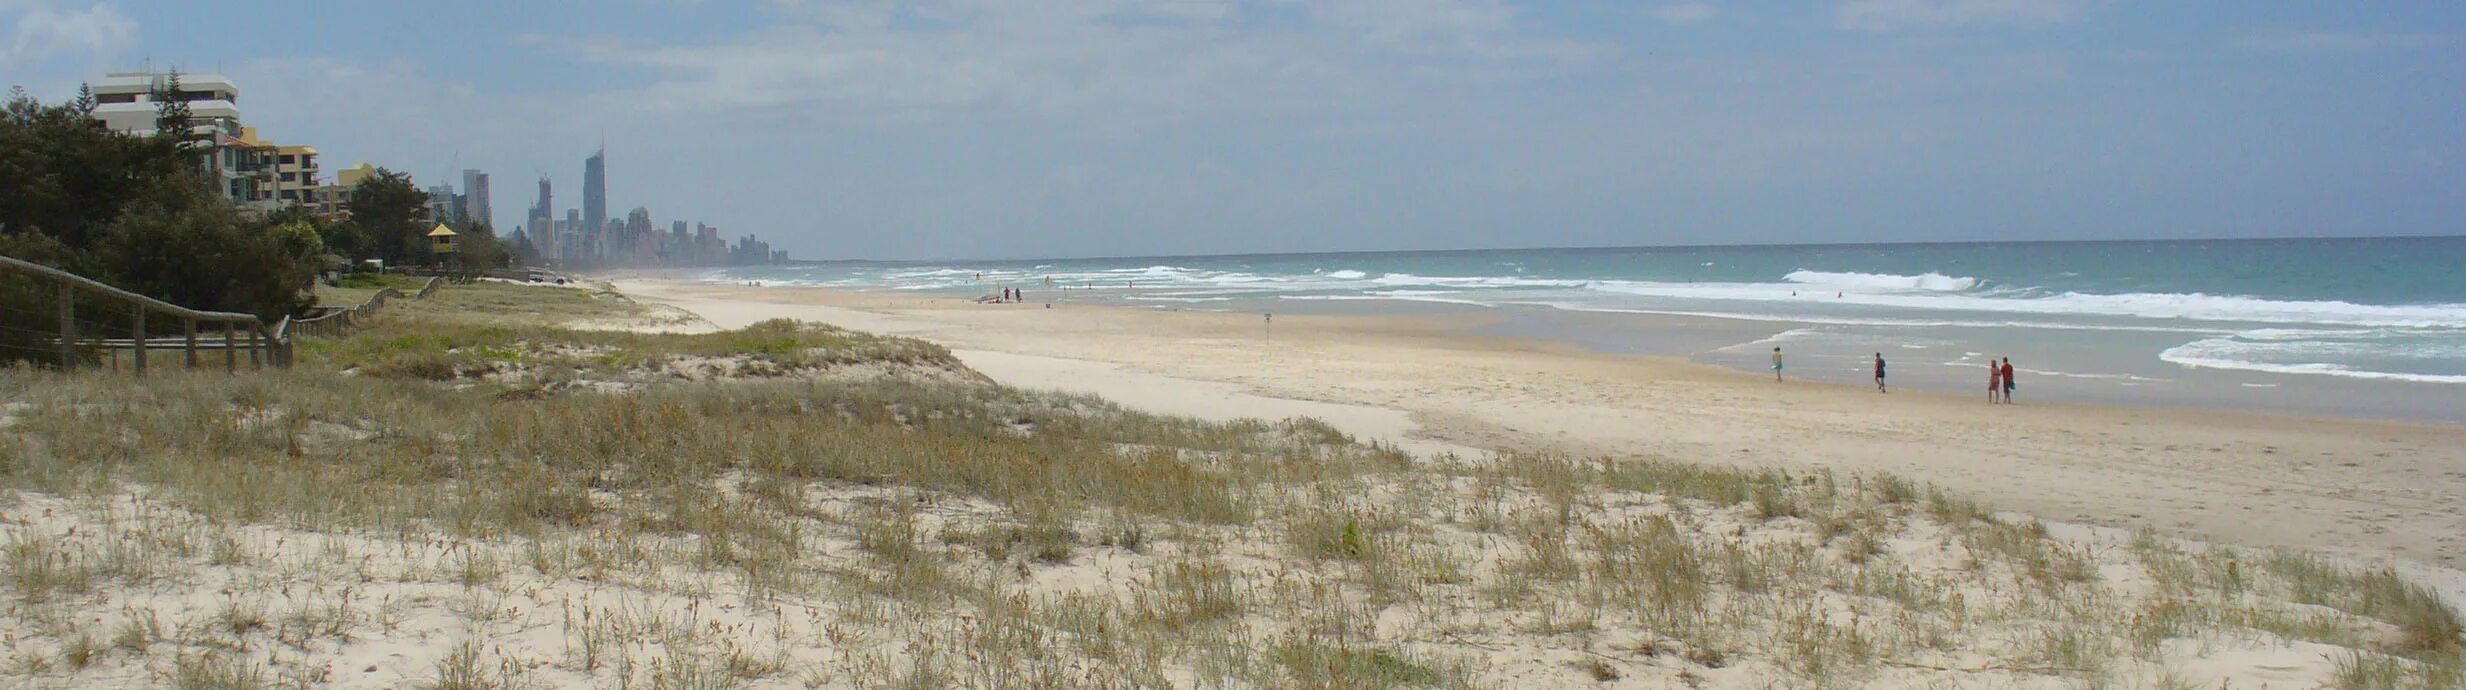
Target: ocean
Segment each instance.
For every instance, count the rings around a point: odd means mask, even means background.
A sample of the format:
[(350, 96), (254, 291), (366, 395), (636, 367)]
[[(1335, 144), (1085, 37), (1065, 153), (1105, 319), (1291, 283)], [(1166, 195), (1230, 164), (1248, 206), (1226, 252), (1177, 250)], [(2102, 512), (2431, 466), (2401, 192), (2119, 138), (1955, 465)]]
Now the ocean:
[[(1895, 383), (1923, 388), (1983, 387), (1986, 359), (2010, 357), (2022, 374), (2023, 400), (2180, 404), (2466, 424), (2466, 237), (2399, 238), (1685, 247), (1392, 252), (1005, 261), (833, 262), (736, 268), (703, 273), (703, 280), (975, 295), (1010, 286), (1026, 290), (1031, 301), (1073, 301), (1167, 308), (1273, 313), (1483, 312), (1499, 315), (1497, 333), (1575, 342), (1606, 351), (1669, 355), (1757, 370), (1767, 367), (1771, 347), (1784, 347), (1793, 373), (1820, 380), (1864, 381), (1876, 353), (1888, 358)], [(1696, 330), (1697, 337), (1672, 337), (1670, 329)]]

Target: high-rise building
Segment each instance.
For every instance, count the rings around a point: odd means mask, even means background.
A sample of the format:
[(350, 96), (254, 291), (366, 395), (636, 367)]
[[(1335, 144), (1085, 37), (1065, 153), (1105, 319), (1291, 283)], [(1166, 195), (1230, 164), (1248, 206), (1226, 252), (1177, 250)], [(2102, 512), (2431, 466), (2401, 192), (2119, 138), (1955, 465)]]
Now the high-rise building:
[(560, 240), (555, 229), (552, 211), (551, 180), (544, 176), (539, 179), (537, 200), (530, 210), (526, 223), (535, 248), (543, 258), (554, 261), (562, 257), (558, 250)]
[(644, 263), (654, 256), (658, 247), (658, 239), (653, 229), (649, 211), (643, 207), (637, 207), (630, 211), (623, 225), (622, 235), (625, 245), (625, 258), (637, 264)]
[(440, 184), (430, 187), (427, 191), (429, 199), (427, 203), (430, 221), (451, 226), (460, 226), (463, 222), (460, 195), (456, 194), (451, 184)]
[(592, 243), (592, 239), (597, 233), (591, 231), (583, 225), (581, 213), (578, 209), (568, 208), (566, 214), (560, 244), (566, 248), (564, 253), (570, 260), (580, 262), (595, 261), (598, 255), (597, 249)]
[[(158, 96), (168, 96), (185, 102), (189, 105), (193, 136), (217, 135), (237, 138), (242, 133), (236, 106), (239, 90), (228, 78), (211, 74), (131, 72), (107, 74), (103, 79), (90, 85), (96, 104), (91, 115), (112, 130), (141, 135), (155, 134)], [(175, 78), (179, 83), (175, 91), (170, 84)]]
[(234, 198), (245, 208), (263, 212), (293, 205), (316, 205), (319, 180), (318, 152), (312, 147), (299, 145), (283, 145), (259, 138), (255, 128), (242, 126), (240, 136), (231, 144), (239, 149), (244, 168), (251, 173), (246, 198)]
[(590, 255), (595, 258), (603, 255), (605, 243), (600, 237), (608, 223), (607, 204), (605, 193), (605, 153), (604, 147), (585, 160), (581, 228), (586, 236), (585, 243), (593, 249)]
[(724, 261), (726, 256), (726, 244), (720, 233), (719, 229), (696, 221), (695, 252), (695, 263), (705, 265), (715, 265)]
[(91, 115), (111, 130), (143, 136), (156, 134), (159, 99), (184, 102), (190, 113), (189, 147), (198, 152), (216, 193), (238, 204), (247, 205), (272, 197), (270, 191), (260, 192), (260, 187), (271, 187), (271, 173), (257, 169), (260, 152), (253, 142), (244, 142), (237, 101), (239, 91), (230, 80), (220, 75), (140, 72), (110, 74), (89, 86), (96, 102)]
[(274, 168), (276, 179), (274, 199), (278, 205), (313, 205), (316, 201), (315, 191), (320, 187), (318, 153), (313, 147), (301, 145), (275, 145), (277, 163)]
[(470, 223), (487, 225), (494, 229), (497, 224), (491, 201), (489, 175), (477, 169), (466, 169), (462, 171), (463, 181), (463, 192), (466, 197), (465, 211)]
[(338, 170), (332, 184), (318, 186), (312, 193), (313, 203), (318, 213), (329, 218), (340, 218), (346, 215), (351, 192), (361, 182), (374, 176), (376, 169), (371, 163), (362, 162), (354, 166)]
[(662, 254), (665, 263), (672, 265), (691, 265), (695, 259), (692, 247), (692, 242), (687, 221), (677, 220), (672, 222), (669, 235), (664, 242)]

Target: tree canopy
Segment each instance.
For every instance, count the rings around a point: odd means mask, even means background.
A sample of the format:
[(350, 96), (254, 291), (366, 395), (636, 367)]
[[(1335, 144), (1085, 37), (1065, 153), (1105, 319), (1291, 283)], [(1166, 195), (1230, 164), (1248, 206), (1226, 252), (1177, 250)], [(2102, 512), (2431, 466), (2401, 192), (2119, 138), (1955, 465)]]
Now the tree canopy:
[(0, 112), (0, 254), (57, 267), (169, 302), (199, 309), (248, 312), (271, 318), (292, 313), (313, 303), (312, 280), (325, 261), (318, 237), (244, 213), (215, 191), (195, 149), (186, 146), (185, 108), (166, 108), (159, 122), (175, 126), (148, 137), (112, 132), (93, 118), (90, 94), (58, 105), (46, 105), (15, 88)]
[(346, 203), (353, 223), (364, 237), (366, 257), (382, 259), (389, 266), (425, 263), (428, 256), (426, 233), (432, 226), (426, 222), (428, 195), (418, 188), (409, 175), (381, 167), (354, 186)]

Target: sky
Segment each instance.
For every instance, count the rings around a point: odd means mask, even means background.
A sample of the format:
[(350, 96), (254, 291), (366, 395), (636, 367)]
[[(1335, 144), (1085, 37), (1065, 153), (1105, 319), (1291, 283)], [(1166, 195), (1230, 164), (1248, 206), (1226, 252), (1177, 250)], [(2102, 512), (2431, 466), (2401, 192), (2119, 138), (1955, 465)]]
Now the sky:
[(646, 206), (660, 227), (681, 218), (760, 237), (802, 259), (1016, 258), (1525, 247), (2466, 234), (2466, 4), (2143, 0), (1832, 0), (1797, 2), (1414, 0), (584, 0), (379, 2), (0, 0), (0, 80), (57, 102), (106, 72), (148, 68), (224, 74), (238, 83), (243, 120), (269, 139), (318, 147), (327, 173), (364, 161), (459, 186), (463, 167), (489, 171), (498, 228), (518, 226), (542, 176), (553, 178), (558, 209), (579, 207), (582, 160), (605, 140), (611, 215)]

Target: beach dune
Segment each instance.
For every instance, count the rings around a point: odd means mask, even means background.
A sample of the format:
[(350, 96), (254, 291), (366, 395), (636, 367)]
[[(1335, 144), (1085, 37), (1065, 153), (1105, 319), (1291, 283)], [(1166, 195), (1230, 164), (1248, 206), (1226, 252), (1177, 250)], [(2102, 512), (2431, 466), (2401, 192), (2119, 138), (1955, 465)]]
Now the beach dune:
[(2184, 409), (2048, 404), (1991, 407), (1968, 396), (1900, 390), (1886, 398), (1865, 387), (1775, 383), (1758, 375), (1670, 358), (1604, 355), (1560, 344), (1466, 334), (1483, 323), (1476, 317), (1279, 316), (1271, 340), (1259, 315), (1155, 310), (1069, 304), (988, 306), (943, 297), (633, 279), (615, 284), (628, 294), (695, 312), (722, 328), (783, 316), (928, 339), (950, 346), (971, 366), (1006, 384), (1100, 394), (1142, 409), (1207, 418), (1315, 415), (1366, 439), (1400, 443), (1419, 453), (1532, 450), (1807, 470), (1886, 472), (1928, 481), (2041, 519), (2258, 547), (2296, 547), (2401, 568), (2456, 596), (2466, 593), (2466, 579), (2453, 570), (2465, 559), (2466, 428)]

